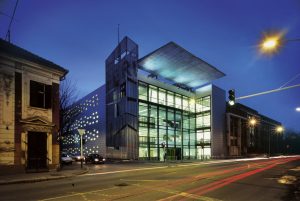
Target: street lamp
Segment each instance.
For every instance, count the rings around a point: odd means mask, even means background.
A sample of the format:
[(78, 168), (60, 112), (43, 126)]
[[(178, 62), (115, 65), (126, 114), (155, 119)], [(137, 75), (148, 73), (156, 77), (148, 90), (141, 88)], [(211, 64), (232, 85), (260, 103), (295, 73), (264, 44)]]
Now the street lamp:
[(275, 32), (271, 33), (264, 34), (264, 36), (259, 44), (260, 52), (264, 54), (272, 54), (278, 52), (280, 48), (285, 43), (289, 42), (298, 41), (300, 42), (300, 38), (291, 39), (287, 39), (283, 36), (286, 34), (282, 31), (281, 32), (273, 33)]
[[(272, 131), (272, 135), (274, 133), (275, 135), (275, 131), (277, 133), (276, 138), (277, 142), (276, 149), (274, 152), (276, 153), (276, 152), (278, 148), (278, 134), (279, 134), (283, 133), (284, 129), (282, 126), (278, 126)], [(270, 143), (271, 138), (271, 134), (269, 131), (269, 156), (270, 158), (271, 150), (271, 141)], [(274, 139), (273, 136), (272, 139)]]
[(249, 121), (249, 122), (251, 126), (255, 126), (257, 122), (255, 118), (251, 118)]
[(257, 123), (257, 120), (253, 117), (249, 117), (248, 123), (249, 127), (249, 132), (250, 136), (249, 141), (250, 146), (253, 146), (253, 138), (255, 134), (255, 127)]
[(296, 110), (298, 112), (300, 112), (300, 107), (297, 107)]
[(262, 51), (266, 52), (268, 51), (272, 51), (276, 49), (280, 44), (280, 38), (275, 36), (271, 37), (269, 37), (264, 39), (264, 41), (262, 41), (261, 47)]
[(284, 130), (285, 129), (281, 126), (278, 126), (276, 129), (277, 134), (278, 133), (282, 133)]
[(77, 129), (79, 134), (80, 134), (80, 145), (81, 159), (81, 169), (83, 166), (83, 136), (85, 133), (85, 129)]

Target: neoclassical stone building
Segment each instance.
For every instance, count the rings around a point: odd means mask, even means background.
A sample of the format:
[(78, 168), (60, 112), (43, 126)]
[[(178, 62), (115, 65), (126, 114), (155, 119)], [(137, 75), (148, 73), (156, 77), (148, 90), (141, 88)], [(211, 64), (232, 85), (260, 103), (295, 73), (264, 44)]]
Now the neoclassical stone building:
[(57, 139), (59, 124), (59, 86), (60, 82), (68, 72), (66, 69), (23, 49), (5, 41), (0, 39), (0, 165), (7, 165), (20, 166), (29, 171), (38, 171), (56, 167), (59, 162), (59, 144)]

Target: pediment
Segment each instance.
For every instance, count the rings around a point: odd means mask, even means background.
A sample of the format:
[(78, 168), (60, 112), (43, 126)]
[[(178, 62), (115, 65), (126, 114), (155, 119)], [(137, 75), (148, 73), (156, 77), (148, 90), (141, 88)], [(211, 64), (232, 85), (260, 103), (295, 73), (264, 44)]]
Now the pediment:
[(20, 120), (21, 123), (27, 124), (31, 124), (43, 126), (52, 126), (52, 127), (55, 125), (41, 117), (32, 117), (30, 118)]

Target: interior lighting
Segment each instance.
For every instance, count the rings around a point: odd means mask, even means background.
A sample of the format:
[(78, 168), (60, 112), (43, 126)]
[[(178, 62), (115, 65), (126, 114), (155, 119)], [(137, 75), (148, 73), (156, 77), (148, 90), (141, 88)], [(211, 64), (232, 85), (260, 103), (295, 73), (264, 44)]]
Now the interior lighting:
[(195, 99), (193, 98), (190, 99), (190, 104), (195, 104)]

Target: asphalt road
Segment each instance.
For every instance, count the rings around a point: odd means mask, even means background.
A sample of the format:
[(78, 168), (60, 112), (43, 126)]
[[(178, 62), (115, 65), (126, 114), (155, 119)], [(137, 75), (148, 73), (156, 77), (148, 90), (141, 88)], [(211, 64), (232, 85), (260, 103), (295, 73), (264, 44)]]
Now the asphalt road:
[(300, 179), (300, 157), (293, 157), (291, 158), (281, 158), (250, 161), (229, 162), (223, 163), (212, 163), (152, 164), (109, 164), (93, 166), (88, 174), (67, 179), (24, 184), (17, 184), (1, 186), (0, 191), (0, 200), (91, 200), (128, 200), (132, 201), (163, 200), (243, 200), (267, 201), (270, 200), (300, 200), (300, 187), (298, 179)]

